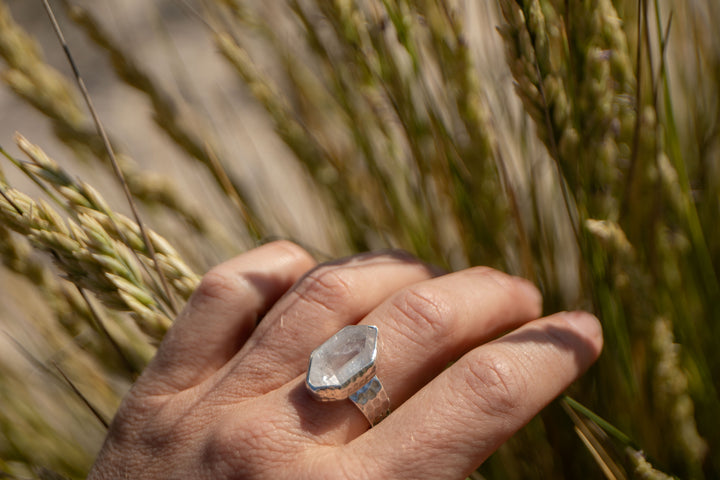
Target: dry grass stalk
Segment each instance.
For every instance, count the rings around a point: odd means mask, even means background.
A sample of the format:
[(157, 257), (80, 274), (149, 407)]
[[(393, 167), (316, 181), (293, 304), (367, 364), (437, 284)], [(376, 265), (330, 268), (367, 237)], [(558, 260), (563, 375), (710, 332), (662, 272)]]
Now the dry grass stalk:
[[(71, 212), (83, 213), (93, 218), (106, 231), (129, 246), (132, 250), (141, 254), (140, 259), (147, 267), (152, 268), (153, 264), (138, 225), (127, 217), (113, 212), (99, 193), (91, 186), (74, 179), (53, 160), (46, 155), (44, 151), (17, 133), (16, 138), (17, 145), (31, 160), (33, 164), (24, 164), (24, 168), (31, 174), (40, 178), (64, 197), (67, 206)], [(171, 283), (175, 292), (187, 301), (199, 282), (199, 277), (187, 266), (178, 253), (164, 238), (153, 231), (149, 231), (148, 235), (163, 272)]]
[(652, 347), (657, 358), (654, 368), (653, 389), (658, 407), (668, 416), (673, 438), (678, 442), (677, 447), (683, 450), (682, 456), (688, 460), (689, 465), (693, 466), (701, 464), (708, 452), (708, 445), (698, 432), (695, 418), (694, 403), (688, 391), (688, 378), (681, 366), (681, 346), (675, 342), (671, 322), (666, 318), (659, 318), (654, 322), (653, 331)]
[(201, 125), (200, 116), (190, 110), (188, 105), (179, 106), (166, 91), (135, 63), (129, 55), (109, 34), (88, 10), (64, 1), (71, 19), (84, 30), (88, 38), (108, 54), (119, 78), (129, 85), (146, 95), (153, 106), (155, 123), (182, 149), (205, 166), (213, 176), (221, 190), (230, 198), (238, 209), (246, 226), (255, 240), (262, 238), (267, 233), (260, 217), (248, 203), (248, 195), (241, 182), (230, 178), (223, 166), (224, 162), (218, 156), (218, 148), (213, 145), (209, 131)]
[[(50, 119), (56, 134), (60, 140), (79, 153), (89, 151), (95, 156), (104, 161), (108, 158), (98, 134), (88, 126), (88, 119), (81, 107), (75, 91), (66, 77), (45, 62), (40, 47), (12, 18), (9, 10), (4, 3), (0, 3), (0, 55), (5, 61), (8, 68), (2, 73), (2, 78), (16, 94)], [(161, 175), (154, 175), (150, 172), (140, 171), (135, 162), (126, 155), (118, 154), (119, 161), (131, 191), (137, 199), (151, 205), (161, 205), (177, 214), (191, 226), (201, 232), (213, 235), (212, 229), (204, 219), (202, 214), (198, 212), (188, 204), (174, 186), (169, 184)], [(159, 187), (163, 187), (161, 191), (154, 190)], [(149, 184), (155, 188), (148, 189)]]
[[(6, 225), (28, 238), (33, 246), (52, 255), (55, 262), (69, 280), (95, 293), (102, 303), (112, 309), (134, 312), (141, 328), (152, 338), (160, 339), (172, 321), (161, 311), (160, 306), (143, 281), (141, 269), (130, 249), (120, 242), (113, 240), (97, 221), (87, 214), (78, 214), (78, 224), (71, 220), (66, 223), (50, 205), (44, 202), (37, 203), (29, 197), (7, 186), (5, 190), (13, 205), (4, 200), (0, 201), (0, 217)], [(22, 215), (15, 211), (14, 204), (21, 209)]]
[[(234, 32), (219, 21), (218, 46), (271, 117), (278, 133), (347, 219), (346, 228), (356, 249), (378, 242), (367, 238), (368, 232), (379, 231), (387, 236), (382, 242), (407, 248), (442, 264), (451, 256), (456, 267), (478, 262), (498, 265), (508, 240), (502, 225), (508, 210), (503, 187), (498, 180), (501, 159), (497, 158), (493, 131), (478, 83), (476, 66), (472, 64), (459, 19), (463, 12), (435, 2), (394, 7), (391, 1), (381, 5), (350, 2), (288, 2), (292, 14), (286, 18), (295, 41), (290, 45), (271, 29), (262, 28), (269, 21), (261, 13), (245, 14), (242, 26), (252, 29), (261, 38), (269, 49), (277, 52), (284, 79), (270, 79), (243, 40), (242, 31)], [(437, 24), (427, 25), (416, 19), (433, 18), (440, 14)], [(279, 82), (289, 86), (290, 95), (279, 91)], [(301, 55), (284, 53), (300, 49)]]
[(17, 94), (26, 100), (39, 110), (63, 124), (65, 130), (78, 130), (82, 128), (85, 120), (84, 114), (79, 106), (75, 92), (62, 75), (45, 63), (39, 46), (11, 17), (9, 9), (4, 2), (0, 4), (0, 54), (5, 60), (9, 68), (3, 72), (2, 78)]
[[(348, 210), (347, 217), (353, 219), (348, 228), (350, 238), (355, 248), (360, 249), (368, 245), (363, 226), (375, 223), (368, 217), (367, 206), (351, 201), (351, 193), (355, 188), (349, 191), (342, 183), (342, 179), (354, 178), (344, 170), (343, 162), (339, 161), (338, 156), (327, 151), (304, 125), (296, 119), (290, 108), (289, 102), (280, 94), (275, 83), (260, 71), (248, 54), (229, 33), (219, 33), (215, 38), (218, 48), (223, 55), (236, 70), (256, 99), (268, 113), (275, 125), (276, 132), (313, 176), (319, 176), (327, 178), (323, 194), (337, 206), (344, 205)], [(355, 185), (366, 185), (355, 179)]]
[[(74, 220), (64, 221), (53, 208), (45, 202), (37, 202), (12, 188), (6, 188), (5, 193), (12, 203), (4, 200), (0, 203), (4, 223), (28, 238), (35, 247), (52, 254), (55, 261), (72, 282), (95, 293), (106, 306), (113, 309), (133, 312), (140, 328), (155, 340), (159, 340), (171, 323), (159, 299), (164, 298), (161, 289), (147, 277), (139, 261), (149, 266), (153, 264), (137, 225), (125, 216), (112, 212), (98, 192), (87, 185), (75, 181), (37, 147), (28, 142), (24, 137), (18, 136), (18, 144), (34, 163), (25, 168), (64, 196), (66, 208), (75, 213)], [(187, 299), (200, 280), (181, 259), (176, 251), (160, 236), (150, 230), (149, 237), (155, 249), (159, 265), (177, 294)]]
[[(572, 209), (576, 208), (585, 228), (580, 243), (586, 267), (588, 287), (593, 289), (594, 307), (606, 322), (607, 342), (613, 362), (623, 366), (614, 373), (615, 401), (624, 396), (636, 415), (646, 415), (653, 402), (641, 396), (643, 378), (650, 374), (657, 357), (650, 355), (652, 319), (667, 313), (666, 295), (670, 298), (675, 290), (671, 287), (682, 269), (678, 255), (683, 255), (676, 239), (688, 234), (701, 253), (704, 247), (690, 220), (688, 230), (668, 237), (668, 224), (674, 225), (674, 216), (662, 214), (664, 208), (683, 212), (677, 217), (691, 219), (694, 206), (682, 180), (663, 152), (663, 137), (654, 105), (648, 105), (641, 89), (646, 87), (646, 79), (635, 76), (625, 32), (610, 1), (575, 4), (529, 0), (522, 2), (500, 1), (507, 23), (502, 30), (518, 91), (567, 184), (572, 186)], [(704, 458), (701, 438), (684, 416), (685, 429), (676, 429), (673, 438), (680, 444), (688, 444), (687, 431), (696, 432), (693, 443), (696, 457), (685, 455), (689, 471), (697, 472)], [(670, 404), (652, 414), (656, 422), (668, 425), (678, 421)], [(676, 323), (691, 342), (698, 333), (681, 318)], [(687, 395), (682, 401), (684, 412), (693, 410), (693, 400)], [(666, 445), (649, 438), (646, 445), (665, 451)], [(640, 58), (645, 54), (645, 38), (637, 44)], [(703, 360), (693, 357), (690, 362), (703, 368)], [(660, 188), (669, 194), (658, 199)]]
[[(62, 327), (69, 336), (81, 343), (83, 348), (91, 352), (100, 362), (111, 370), (116, 370), (117, 360), (106, 354), (107, 344), (100, 335), (89, 335), (89, 329), (95, 326), (95, 321), (87, 305), (73, 286), (57, 277), (56, 273), (50, 269), (48, 263), (32, 255), (32, 248), (27, 242), (15, 235), (5, 228), (0, 228), (0, 258), (4, 266), (10, 271), (27, 279), (36, 287), (51, 310), (58, 325)], [(133, 350), (125, 340), (121, 332), (113, 328), (113, 338), (119, 338), (121, 343), (129, 351)]]
[(635, 478), (642, 480), (672, 480), (676, 478), (666, 474), (663, 472), (654, 468), (652, 464), (646, 459), (643, 452), (628, 448), (628, 454), (633, 464)]
[[(404, 247), (428, 260), (457, 267), (476, 262), (520, 271), (517, 251), (523, 248), (522, 227), (529, 225), (526, 242), (534, 256), (530, 262), (546, 295), (547, 310), (577, 307), (562, 296), (562, 278), (598, 313), (604, 323), (606, 349), (601, 361), (577, 389), (578, 397), (614, 423), (576, 422), (584, 448), (553, 409), (548, 409), (482, 470), (497, 478), (578, 478), (592, 468), (589, 450), (613, 477), (669, 478), (648, 463), (634, 440), (662, 467), (694, 479), (720, 471), (720, 462), (709, 452), (720, 445), (720, 435), (712, 426), (720, 414), (720, 403), (712, 386), (720, 367), (715, 341), (720, 323), (714, 267), (718, 265), (720, 237), (711, 225), (717, 217), (717, 182), (711, 179), (719, 136), (711, 124), (719, 117), (716, 94), (694, 81), (692, 89), (704, 90), (708, 110), (687, 113), (679, 122), (700, 137), (698, 150), (680, 148), (669, 95), (663, 99), (663, 73), (656, 66), (678, 64), (670, 42), (667, 60), (657, 61), (668, 40), (663, 32), (652, 46), (647, 11), (623, 1), (498, 0), (507, 23), (500, 28), (522, 105), (535, 125), (499, 121), (487, 112), (497, 105), (491, 85), (479, 85), (479, 65), (473, 64), (462, 2), (434, 0), (356, 1), (289, 0), (277, 3), (216, 0), (207, 2), (218, 48), (269, 115), (277, 133), (308, 172), (337, 218), (351, 249), (390, 245)], [(71, 212), (68, 223), (44, 202), (34, 202), (11, 188), (1, 202), (0, 221), (27, 235), (37, 247), (57, 252), (58, 261), (76, 276), (79, 266), (102, 279), (101, 294), (112, 307), (163, 314), (162, 298), (146, 273), (147, 252), (133, 223), (111, 211), (93, 188), (70, 177), (36, 147), (19, 139), (32, 162), (21, 165)], [(144, 92), (155, 105), (155, 118), (191, 155), (204, 147), (206, 135), (173, 117), (173, 101), (92, 18), (78, 17), (91, 38), (116, 60), (119, 75)], [(16, 78), (13, 85), (53, 119), (70, 107), (39, 97), (29, 64), (42, 61), (12, 54), (30, 47), (18, 40), (17, 28), (1, 14), (0, 48)], [(162, 267), (181, 296), (188, 296), (198, 279), (160, 238), (153, 239)], [(694, 31), (702, 53), (717, 78), (720, 45), (707, 26), (696, 20)], [(55, 130), (89, 148), (95, 148), (94, 134), (60, 118)], [(501, 157), (509, 141), (522, 158), (514, 167), (530, 183), (520, 199), (512, 186), (519, 180)], [(21, 251), (9, 244), (5, 256), (12, 268), (23, 269)], [(555, 221), (571, 219), (576, 237), (563, 239)], [(715, 4), (673, 6), (678, 18), (690, 7), (720, 14)], [(567, 211), (557, 211), (548, 199), (564, 187)], [(557, 176), (540, 174), (547, 154), (557, 166)], [(674, 88), (671, 94), (683, 103), (696, 92)], [(537, 134), (549, 152), (536, 152), (530, 134)], [(152, 318), (145, 327), (157, 339), (162, 333)], [(20, 424), (40, 413), (25, 409)], [(37, 434), (52, 436), (52, 428), (41, 425)], [(668, 20), (658, 15), (658, 33)], [(22, 409), (22, 402), (10, 402), (11, 409)], [(511, 132), (499, 131), (497, 125), (509, 125)], [(567, 252), (579, 248), (579, 260)]]
[(574, 186), (573, 198), (581, 209), (587, 208), (591, 216), (617, 220), (623, 184), (620, 180), (623, 168), (627, 168), (634, 133), (635, 107), (634, 77), (626, 38), (616, 12), (610, 1), (591, 2), (581, 5), (567, 5), (568, 11), (556, 10), (548, 3), (541, 6), (540, 0), (530, 0), (518, 3), (502, 0), (500, 4), (507, 23), (501, 29), (506, 45), (511, 69), (516, 79), (518, 92), (528, 112), (535, 120), (538, 131), (568, 184)]

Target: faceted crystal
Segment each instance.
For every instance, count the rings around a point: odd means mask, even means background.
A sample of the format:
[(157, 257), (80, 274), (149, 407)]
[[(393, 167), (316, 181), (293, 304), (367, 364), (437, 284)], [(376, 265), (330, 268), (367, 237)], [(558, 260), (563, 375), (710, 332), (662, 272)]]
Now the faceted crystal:
[[(344, 328), (320, 346), (312, 353), (307, 378), (308, 387), (318, 396), (340, 398), (330, 391), (338, 391), (362, 382), (358, 387), (367, 381), (366, 376), (373, 366), (376, 358), (377, 328), (373, 326), (357, 325), (352, 325)], [(320, 392), (330, 390), (324, 395)], [(353, 392), (342, 392), (347, 395)]]

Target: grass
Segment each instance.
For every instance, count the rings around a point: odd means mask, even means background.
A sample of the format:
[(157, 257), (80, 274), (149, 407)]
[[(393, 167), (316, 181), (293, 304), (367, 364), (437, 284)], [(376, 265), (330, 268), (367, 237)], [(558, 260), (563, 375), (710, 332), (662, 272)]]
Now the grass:
[[(189, 201), (181, 186), (131, 158), (132, 152), (117, 151), (117, 164), (139, 215), (130, 219), (124, 202), (107, 199), (75, 174), (91, 166), (107, 178), (117, 177), (106, 144), (86, 113), (72, 79), (47, 63), (37, 44), (0, 1), (0, 52), (5, 86), (50, 123), (56, 138), (68, 148), (48, 154), (23, 136), (15, 136), (19, 154), (3, 149), (6, 161), (39, 187), (28, 195), (2, 176), (0, 208), (2, 275), (24, 299), (0, 316), (6, 347), (0, 354), (0, 472), (13, 478), (83, 477), (102, 440), (103, 425), (190, 293), (214, 256), (223, 257), (271, 238), (314, 239), (302, 242), (324, 259), (373, 248), (399, 247), (451, 270), (482, 263), (530, 278), (544, 290), (546, 312), (584, 307), (603, 321), (606, 348), (597, 366), (486, 462), (473, 478), (718, 478), (720, 356), (714, 342), (720, 335), (719, 280), (720, 254), (718, 158), (720, 146), (720, 45), (712, 27), (720, 18), (720, 9), (710, 0), (685, 5), (662, 2), (515, 0), (479, 3), (444, 0), (318, 1), (286, 0), (278, 4), (233, 0), (169, 3), (214, 43), (218, 62), (228, 65), (246, 97), (236, 100), (272, 130), (268, 143), (283, 144), (280, 166), (256, 185), (243, 158), (233, 155), (201, 102), (184, 101), (117, 39), (98, 9), (59, 1), (86, 43), (108, 58), (117, 78), (145, 99), (159, 135), (176, 146), (188, 176), (201, 172), (221, 208), (212, 211)], [(314, 237), (290, 218), (304, 213), (291, 207), (297, 196), (308, 196), (323, 224)], [(125, 145), (110, 133), (109, 144)]]

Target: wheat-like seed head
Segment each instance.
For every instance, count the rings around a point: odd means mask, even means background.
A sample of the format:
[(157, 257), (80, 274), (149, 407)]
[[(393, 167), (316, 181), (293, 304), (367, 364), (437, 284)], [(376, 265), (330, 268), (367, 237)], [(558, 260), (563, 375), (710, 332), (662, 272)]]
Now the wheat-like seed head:
[(634, 473), (637, 478), (645, 480), (672, 480), (676, 478), (666, 474), (654, 468), (652, 464), (647, 459), (643, 452), (627, 447), (627, 453), (634, 467)]
[[(669, 478), (648, 463), (640, 446), (662, 465), (690, 478), (713, 475), (720, 467), (711, 451), (720, 445), (720, 436), (707, 419), (720, 418), (720, 404), (712, 385), (720, 364), (714, 339), (718, 338), (717, 275), (720, 238), (713, 222), (717, 217), (718, 95), (720, 44), (711, 29), (719, 20), (716, 0), (674, 3), (669, 17), (666, 2), (630, 2), (623, 0), (498, 0), (506, 21), (501, 28), (512, 79), (499, 64), (485, 64), (487, 42), (473, 43), (471, 3), (452, 0), (288, 0), (277, 2), (210, 0), (201, 13), (220, 50), (267, 114), (279, 140), (291, 147), (282, 161), (296, 159), (337, 225), (337, 252), (399, 245), (431, 261), (459, 267), (489, 263), (534, 279), (543, 292), (546, 312), (579, 307), (593, 309), (603, 323), (606, 349), (599, 361), (571, 394), (608, 417), (604, 424), (585, 411), (597, 442), (586, 448), (618, 465), (618, 477)], [(26, 139), (17, 142), (32, 161), (18, 165), (42, 185), (52, 202), (43, 202), (9, 189), (0, 206), (0, 257), (9, 270), (25, 276), (44, 290), (57, 320), (33, 317), (27, 326), (53, 338), (39, 358), (94, 364), (112, 374), (101, 378), (79, 365), (72, 378), (105, 385), (120, 371), (85, 326), (102, 317), (124, 351), (140, 350), (161, 336), (169, 321), (146, 247), (134, 222), (112, 211), (98, 191), (69, 174)], [(110, 31), (102, 18), (74, 9), (75, 18), (88, 41), (115, 63), (117, 77), (142, 91), (163, 131), (188, 155), (203, 158), (229, 202), (274, 208), (286, 198), (233, 198), (237, 184), (216, 168), (232, 159), (214, 157), (224, 149), (193, 123), (193, 109), (186, 110)], [(68, 82), (42, 60), (40, 50), (12, 20), (0, 0), (0, 55), (7, 61), (3, 79), (19, 96), (51, 119), (57, 136), (81, 154), (106, 155), (71, 88), (50, 85), (50, 79)], [(53, 467), (80, 479), (77, 464), (90, 458), (63, 452), (64, 425), (29, 401), (47, 398), (49, 389), (31, 390), (0, 361), (0, 430), (18, 441), (9, 447), (0, 439), (0, 457), (16, 453), (20, 465), (44, 463), (43, 452), (50, 452)], [(545, 439), (548, 432), (563, 435), (563, 420), (550, 408), (485, 467), (493, 474), (529, 478), (585, 470), (587, 451)], [(122, 156), (130, 191), (147, 206), (165, 205), (172, 216), (147, 218), (160, 221), (180, 219), (199, 233), (191, 240), (214, 252), (219, 247), (202, 213), (186, 207), (170, 176), (152, 178)], [(178, 300), (191, 294), (199, 279), (167, 241), (150, 232), (156, 260)], [(94, 292), (104, 302), (85, 302), (71, 285), (52, 278), (52, 267), (33, 251), (49, 252), (65, 274)], [(522, 226), (526, 226), (530, 269), (518, 268)], [(22, 478), (34, 476), (30, 469), (0, 461), (0, 468)], [(513, 78), (521, 104), (501, 94)], [(575, 459), (568, 466), (544, 461), (555, 456)], [(485, 9), (494, 25), (495, 1)], [(112, 315), (108, 305), (134, 315)], [(512, 168), (502, 172), (506, 151)], [(68, 415), (64, 396), (58, 416)], [(680, 128), (673, 128), (673, 103)], [(536, 134), (548, 149), (537, 149)], [(88, 317), (89, 305), (102, 313)], [(91, 13), (100, 3), (86, 2)], [(73, 440), (88, 438), (82, 430)]]
[(653, 379), (653, 388), (655, 396), (655, 400), (669, 418), (669, 423), (672, 429), (672, 438), (679, 443), (678, 447), (682, 449), (685, 457), (694, 463), (701, 464), (708, 452), (708, 445), (698, 432), (695, 416), (694, 402), (689, 393), (689, 385), (687, 375), (681, 365), (681, 346), (675, 342), (672, 325), (669, 319), (660, 317), (655, 320), (652, 327), (652, 347), (658, 359), (654, 366)]
[[(4, 4), (0, 2), (0, 55), (10, 67), (2, 73), (2, 79), (22, 98), (51, 120), (57, 136), (65, 143), (76, 151), (88, 150), (109, 166), (105, 149), (96, 131), (89, 126), (87, 116), (83, 111), (73, 88), (67, 78), (45, 62), (38, 45), (12, 18), (8, 9)], [(135, 162), (129, 157), (121, 153), (118, 158), (130, 190), (138, 200), (151, 205), (159, 204), (176, 213), (200, 232), (219, 236), (204, 219), (204, 215), (188, 204), (181, 193), (173, 185), (161, 180), (162, 176), (140, 171)], [(162, 192), (156, 189), (162, 185)]]
[(80, 212), (76, 221), (70, 220), (66, 221), (45, 201), (36, 202), (20, 192), (3, 185), (4, 190), (11, 203), (4, 198), (0, 199), (0, 216), (5, 224), (27, 237), (33, 246), (52, 255), (54, 261), (69, 279), (81, 287), (93, 292), (108, 308), (133, 312), (139, 326), (153, 339), (159, 340), (170, 325), (171, 320), (162, 310), (156, 298), (157, 292), (147, 284), (141, 268), (131, 249), (108, 233), (96, 218)]
[[(606, 1), (568, 5), (564, 16), (558, 13), (567, 6), (557, 6), (555, 11), (550, 1), (542, 6), (539, 0), (516, 2), (502, 0), (500, 4), (507, 23), (501, 29), (506, 45), (510, 66), (517, 83), (517, 89), (528, 111), (535, 121), (539, 133), (569, 184), (575, 186), (579, 206), (595, 217), (617, 219), (624, 186), (620, 177), (629, 164), (635, 116), (634, 96), (635, 90), (631, 59), (625, 35), (612, 2)], [(567, 52), (556, 46), (569, 45)], [(566, 36), (571, 34), (574, 41), (568, 42)], [(599, 190), (600, 194), (589, 194), (593, 190)]]
[[(64, 197), (70, 210), (80, 215), (81, 224), (93, 225), (91, 231), (107, 233), (116, 241), (124, 242), (132, 250), (139, 253), (141, 260), (149, 267), (153, 266), (140, 230), (137, 224), (124, 215), (114, 213), (98, 191), (91, 186), (73, 178), (66, 172), (39, 147), (30, 143), (23, 135), (17, 134), (16, 141), (21, 150), (32, 160), (33, 164), (25, 167)], [(187, 299), (199, 282), (199, 277), (187, 266), (178, 253), (164, 238), (153, 231), (149, 231), (148, 235), (161, 264), (162, 269), (178, 294)], [(62, 226), (63, 222), (56, 217), (55, 224)], [(105, 238), (107, 244), (111, 241)]]
[[(121, 47), (120, 43), (116, 42), (89, 11), (76, 5), (69, 8), (70, 17), (84, 30), (91, 41), (107, 52), (118, 75), (124, 82), (147, 96), (154, 110), (154, 119), (157, 125), (181, 148), (192, 158), (196, 159), (208, 169), (222, 190), (233, 200), (233, 204), (239, 209), (245, 223), (256, 240), (262, 237), (266, 233), (260, 217), (249, 202), (245, 185), (230, 178), (224, 168), (224, 163), (218, 156), (218, 150), (212, 137), (210, 129), (203, 124), (202, 117), (188, 105), (180, 105), (149, 75), (134, 62), (129, 53)], [(173, 198), (172, 204), (178, 203), (179, 199)], [(201, 222), (201, 218), (194, 218), (195, 223)]]
[(62, 118), (65, 125), (71, 129), (83, 128), (84, 116), (80, 108), (73, 90), (60, 73), (45, 63), (38, 45), (11, 17), (9, 9), (4, 3), (0, 3), (0, 56), (5, 59), (9, 69), (3, 72), (3, 80), (20, 96), (28, 101), (36, 108), (52, 118)]

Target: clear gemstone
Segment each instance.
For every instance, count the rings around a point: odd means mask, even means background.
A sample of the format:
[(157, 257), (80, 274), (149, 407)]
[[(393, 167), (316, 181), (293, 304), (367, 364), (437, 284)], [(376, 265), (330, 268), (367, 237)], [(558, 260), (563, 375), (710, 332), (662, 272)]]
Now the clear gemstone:
[(340, 389), (361, 380), (374, 364), (376, 356), (377, 328), (373, 326), (357, 325), (352, 325), (344, 328), (320, 346), (312, 354), (307, 379), (307, 383), (312, 390), (325, 389)]

